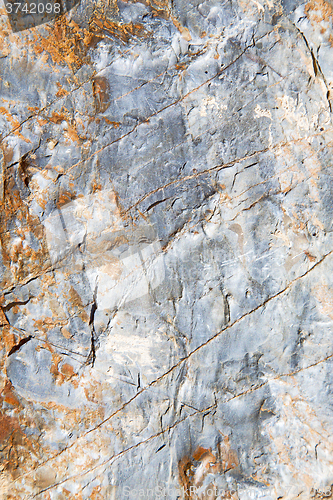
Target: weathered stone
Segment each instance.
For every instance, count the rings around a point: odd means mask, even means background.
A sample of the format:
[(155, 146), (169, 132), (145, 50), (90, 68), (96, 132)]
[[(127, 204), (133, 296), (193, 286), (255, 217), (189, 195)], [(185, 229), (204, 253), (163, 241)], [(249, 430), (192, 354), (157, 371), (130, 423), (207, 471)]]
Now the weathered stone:
[(6, 500), (33, 498), (49, 500), (197, 499), (286, 499), (333, 498), (332, 326), (333, 314), (333, 180), (332, 176), (333, 8), (328, 0), (197, 1), (165, 0), (92, 2), (83, 0), (75, 8), (45, 25), (14, 33), (2, 6), (0, 60), (0, 112), (1, 140), (0, 164), (1, 392), (0, 435), (1, 447), (0, 498)]

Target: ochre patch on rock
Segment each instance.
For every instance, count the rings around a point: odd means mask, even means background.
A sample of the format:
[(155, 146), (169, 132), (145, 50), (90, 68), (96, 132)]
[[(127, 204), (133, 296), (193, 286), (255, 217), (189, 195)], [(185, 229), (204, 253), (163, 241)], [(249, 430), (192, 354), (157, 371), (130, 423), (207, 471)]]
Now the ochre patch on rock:
[[(191, 457), (184, 457), (179, 463), (178, 467), (180, 484), (185, 492), (185, 498), (192, 499), (197, 498), (195, 492), (202, 486), (203, 482), (207, 475), (222, 474), (237, 467), (239, 463), (236, 451), (230, 448), (229, 440), (228, 436), (224, 436), (223, 441), (221, 441), (215, 451), (210, 448), (198, 447), (193, 453)], [(236, 499), (235, 492), (229, 491), (224, 491), (225, 498)], [(211, 498), (215, 500), (217, 495)]]

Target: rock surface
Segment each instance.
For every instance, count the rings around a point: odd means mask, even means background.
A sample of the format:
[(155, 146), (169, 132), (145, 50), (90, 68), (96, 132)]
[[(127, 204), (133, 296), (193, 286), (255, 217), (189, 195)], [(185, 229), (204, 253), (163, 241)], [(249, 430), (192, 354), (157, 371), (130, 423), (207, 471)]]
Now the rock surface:
[(0, 431), (1, 451), (0, 498), (6, 500), (30, 499), (61, 500), (186, 499), (333, 499), (333, 364), (332, 341), (333, 303), (333, 173), (332, 169), (333, 5), (326, 0), (202, 0), (82, 1), (70, 13), (35, 28), (13, 33), (1, 3), (0, 48), (0, 156), (1, 398)]

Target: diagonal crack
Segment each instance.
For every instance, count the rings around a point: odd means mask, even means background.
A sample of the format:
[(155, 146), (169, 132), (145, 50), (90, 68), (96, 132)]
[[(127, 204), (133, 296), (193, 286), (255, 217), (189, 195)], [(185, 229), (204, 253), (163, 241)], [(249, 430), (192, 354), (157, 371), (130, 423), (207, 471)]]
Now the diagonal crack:
[(206, 80), (199, 85), (188, 92), (174, 101), (161, 108), (144, 119), (140, 121), (130, 130), (119, 137), (115, 139), (109, 143), (103, 146), (89, 156), (83, 160), (81, 160), (71, 166), (66, 170), (66, 174), (76, 167), (92, 159), (96, 155), (100, 153), (114, 144), (129, 136), (136, 131), (138, 127), (146, 123), (153, 118), (157, 116), (161, 113), (170, 108), (177, 105), (182, 102), (190, 95), (194, 93), (203, 87), (211, 82), (222, 74), (239, 60), (244, 54), (248, 48), (252, 46), (252, 44), (245, 47), (241, 53), (227, 65), (222, 67), (217, 73), (210, 78)]
[(215, 398), (214, 404), (210, 405), (202, 410), (196, 409), (190, 414), (185, 416), (166, 428), (131, 446), (109, 457), (101, 463), (98, 464), (88, 470), (66, 478), (42, 490), (31, 498), (35, 498), (47, 491), (67, 482), (86, 475), (95, 470), (99, 469), (107, 464), (112, 465), (117, 460), (127, 453), (169, 432), (188, 419), (203, 413), (206, 414), (217, 408), (218, 404), (226, 404), (238, 398), (245, 396), (262, 388), (271, 382), (286, 377), (292, 377), (298, 374), (321, 364), (333, 358), (333, 353), (323, 359), (304, 367), (294, 371), (278, 375), (267, 380), (258, 385), (250, 387), (250, 388), (235, 395), (230, 398), (224, 400)]
[[(72, 94), (91, 81), (99, 75), (104, 72), (107, 68), (111, 66), (119, 59), (129, 52), (133, 51), (133, 46), (122, 53), (109, 64), (102, 68), (98, 71), (94, 71), (92, 75), (71, 90), (69, 92), (66, 96), (61, 96), (55, 99), (54, 99), (36, 112), (33, 113), (23, 120), (16, 126), (11, 129), (7, 134), (0, 138), (0, 144), (7, 138), (21, 128), (24, 124), (40, 115), (49, 109), (53, 105), (63, 100)], [(172, 67), (167, 69), (161, 73), (155, 76), (151, 79), (144, 82), (130, 91), (118, 97), (116, 100), (118, 100), (126, 96), (132, 92), (155, 80), (161, 76), (165, 75), (171, 69), (176, 69), (176, 64)]]
[(236, 158), (227, 163), (216, 165), (207, 169), (179, 178), (173, 180), (162, 186), (160, 186), (142, 196), (141, 198), (127, 209), (126, 213), (130, 212), (131, 210), (139, 205), (148, 198), (154, 194), (171, 186), (175, 185), (215, 172), (233, 167), (235, 164), (240, 163), (246, 160), (252, 159), (259, 155), (272, 151), (278, 150), (290, 144), (297, 144), (312, 138), (320, 136), (327, 132), (331, 132), (333, 128), (330, 128), (323, 131), (311, 135), (287, 141), (281, 141), (272, 146), (268, 146), (260, 150), (255, 151), (242, 157)]
[(91, 364), (92, 368), (94, 365), (96, 357), (96, 335), (94, 322), (95, 316), (96, 311), (98, 307), (97, 304), (97, 294), (98, 286), (97, 281), (96, 283), (93, 295), (93, 300), (91, 308), (89, 323), (89, 324), (91, 331), (91, 345), (90, 352), (87, 359), (86, 363), (87, 365)]
[(315, 77), (317, 77), (319, 73), (325, 85), (326, 89), (326, 97), (328, 104), (329, 111), (332, 113), (332, 106), (330, 100), (330, 93), (329, 86), (328, 86), (326, 78), (322, 70), (318, 60), (315, 56), (313, 49), (311, 48), (307, 39), (304, 34), (296, 24), (292, 22), (293, 25), (301, 36), (311, 56), (313, 69)]
[(18, 306), (25, 305), (30, 302), (30, 300), (34, 297), (29, 297), (27, 300), (23, 301), (15, 301), (11, 302), (4, 306), (1, 306), (1, 308), (4, 313), (8, 311), (14, 307)]
[(17, 343), (19, 344), (14, 345), (11, 349), (8, 354), (8, 358), (10, 356), (19, 350), (20, 350), (20, 348), (28, 342), (33, 338), (35, 338), (31, 335), (29, 335), (29, 336), (22, 339)]
[[(118, 409), (94, 427), (77, 438), (73, 443), (45, 461), (37, 465), (33, 471), (41, 467), (46, 463), (55, 459), (74, 446), (77, 445), (79, 441), (103, 426), (107, 422), (117, 415), (142, 394), (157, 384), (177, 368), (190, 359), (195, 354), (224, 333), (232, 328), (254, 313), (262, 309), (269, 303), (285, 293), (298, 281), (306, 277), (315, 269), (319, 266), (329, 257), (333, 254), (333, 250), (331, 250), (306, 271), (291, 281), (281, 290), (275, 294), (269, 297), (263, 302), (226, 326), (202, 344), (193, 350), (187, 355), (182, 358), (164, 373), (149, 384), (137, 392), (134, 396), (124, 403)], [(16, 481), (30, 473), (29, 472), (18, 477)], [(274, 378), (280, 378), (287, 375), (279, 375)], [(298, 371), (292, 372), (294, 374), (303, 369), (299, 369)], [(123, 454), (125, 452), (121, 452), (119, 456)], [(329, 359), (332, 355), (325, 359)], [(240, 397), (240, 395), (232, 397)], [(69, 480), (69, 478), (62, 482)]]

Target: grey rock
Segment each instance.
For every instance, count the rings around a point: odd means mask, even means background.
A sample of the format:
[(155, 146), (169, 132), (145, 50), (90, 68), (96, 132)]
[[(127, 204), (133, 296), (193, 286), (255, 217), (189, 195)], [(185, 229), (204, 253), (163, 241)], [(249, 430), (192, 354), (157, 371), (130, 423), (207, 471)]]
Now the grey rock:
[(1, 499), (183, 499), (289, 499), (330, 498), (333, 491), (332, 444), (333, 417), (331, 372), (333, 303), (332, 215), (332, 5), (326, 1), (202, 1), (92, 2), (84, 0), (65, 16), (30, 30), (12, 33), (5, 14), (1, 18), (1, 222), (1, 397), (0, 432), (2, 462), (0, 479)]

